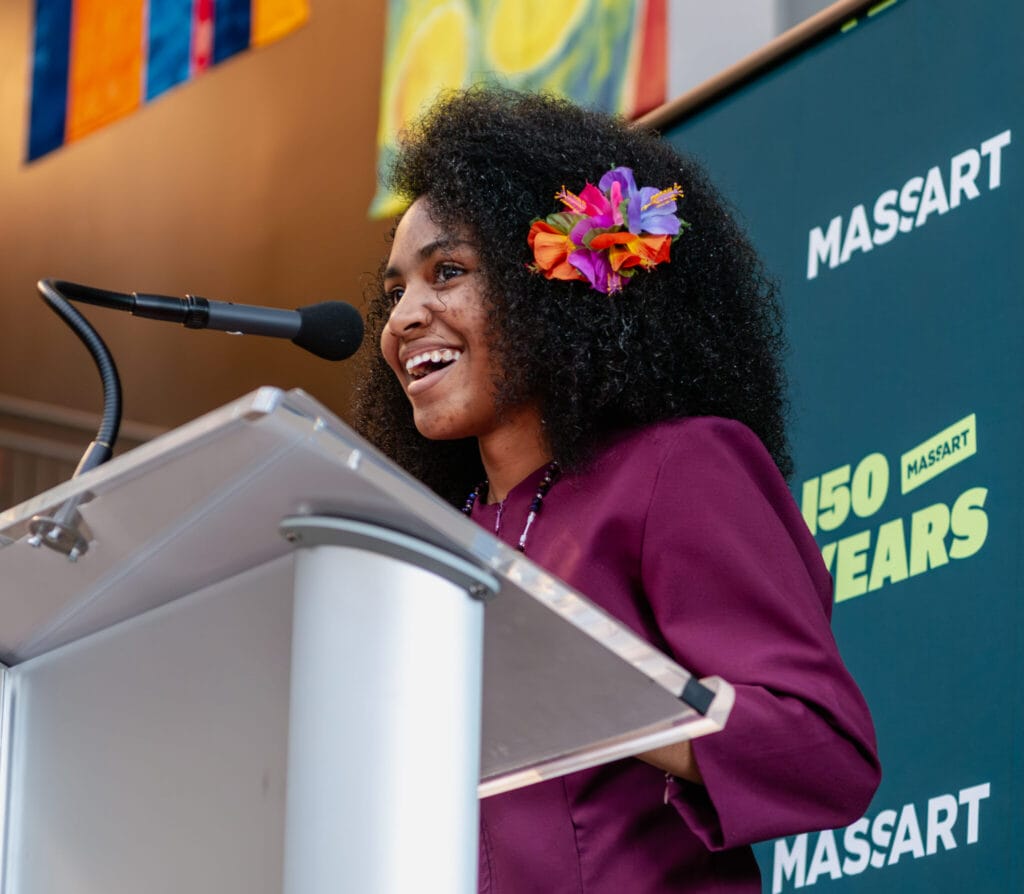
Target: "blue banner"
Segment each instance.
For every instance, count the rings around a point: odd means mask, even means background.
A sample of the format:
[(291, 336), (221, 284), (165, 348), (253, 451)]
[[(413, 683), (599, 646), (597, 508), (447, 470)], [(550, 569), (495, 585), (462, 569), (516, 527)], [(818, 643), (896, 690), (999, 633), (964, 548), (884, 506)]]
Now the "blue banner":
[(60, 146), (64, 143), (67, 102), (72, 0), (35, 0), (35, 34), (28, 158), (35, 158)]
[(151, 100), (178, 84), (188, 80), (190, 73), (192, 6), (191, 0), (149, 0), (148, 19), (148, 56), (146, 90), (146, 99)]
[(866, 817), (845, 829), (802, 835), (758, 846), (765, 891), (942, 892), (1024, 890), (1020, 854), (1020, 744), (1024, 739), (1018, 684), (1022, 666), (1021, 542), (1024, 498), (1019, 462), (1024, 453), (1022, 268), (1016, 258), (1024, 239), (1021, 145), (1024, 140), (1024, 8), (1015, 3), (903, 0), (877, 9), (666, 132), (676, 147), (701, 157), (743, 216), (755, 244), (780, 282), (790, 343), (795, 493), (835, 580), (834, 628), (844, 656), (864, 690), (877, 724), (884, 781)]

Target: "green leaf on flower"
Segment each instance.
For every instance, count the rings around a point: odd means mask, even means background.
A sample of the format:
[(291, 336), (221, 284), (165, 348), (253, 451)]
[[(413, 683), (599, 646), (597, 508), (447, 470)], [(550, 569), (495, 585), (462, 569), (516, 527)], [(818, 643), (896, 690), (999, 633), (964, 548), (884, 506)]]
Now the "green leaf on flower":
[(624, 232), (623, 227), (613, 226), (614, 227), (596, 228), (589, 229), (583, 236), (583, 247), (590, 249), (592, 239), (601, 234)]
[(550, 215), (545, 219), (548, 224), (563, 234), (568, 235), (574, 226), (581, 220), (583, 216), (570, 212), (559, 212)]

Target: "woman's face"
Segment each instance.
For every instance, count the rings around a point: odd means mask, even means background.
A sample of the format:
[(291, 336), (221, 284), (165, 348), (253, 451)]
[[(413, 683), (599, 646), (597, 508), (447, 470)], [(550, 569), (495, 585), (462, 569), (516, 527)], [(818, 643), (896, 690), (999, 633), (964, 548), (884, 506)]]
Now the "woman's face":
[(498, 371), (487, 342), (488, 319), (482, 296), (484, 280), (476, 250), (465, 234), (444, 229), (431, 219), (428, 203), (422, 198), (413, 203), (397, 227), (384, 278), (384, 289), (394, 306), (381, 337), (382, 354), (398, 378), (412, 406), (418, 432), (431, 439), (484, 438), (502, 426), (495, 406), (494, 379)]

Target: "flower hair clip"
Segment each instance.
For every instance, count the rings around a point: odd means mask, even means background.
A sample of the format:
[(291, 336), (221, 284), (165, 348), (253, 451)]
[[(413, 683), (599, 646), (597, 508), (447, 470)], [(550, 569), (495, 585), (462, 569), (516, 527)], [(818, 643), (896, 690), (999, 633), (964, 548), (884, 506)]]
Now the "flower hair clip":
[(593, 289), (606, 294), (618, 293), (638, 269), (648, 270), (669, 260), (670, 246), (690, 224), (676, 214), (676, 200), (684, 194), (678, 184), (660, 190), (653, 187), (636, 188), (633, 171), (627, 167), (615, 167), (602, 177), (597, 187), (588, 182), (578, 196), (563, 187), (556, 195), (566, 209), (533, 222), (527, 239), (535, 260), (530, 269), (551, 279), (588, 281)]

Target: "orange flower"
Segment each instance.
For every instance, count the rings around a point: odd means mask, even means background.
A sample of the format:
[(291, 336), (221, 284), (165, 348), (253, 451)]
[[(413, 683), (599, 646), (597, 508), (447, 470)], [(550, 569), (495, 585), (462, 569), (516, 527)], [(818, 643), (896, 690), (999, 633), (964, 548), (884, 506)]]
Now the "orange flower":
[(584, 279), (583, 275), (567, 261), (569, 254), (576, 249), (567, 235), (542, 220), (537, 220), (533, 224), (528, 235), (528, 243), (532, 250), (538, 268), (549, 279), (572, 280)]
[(624, 268), (629, 268), (638, 266), (649, 269), (661, 263), (668, 261), (672, 237), (668, 235), (637, 235), (627, 231), (598, 234), (590, 240), (590, 249), (595, 250), (608, 250), (609, 261), (613, 270), (618, 271)]

